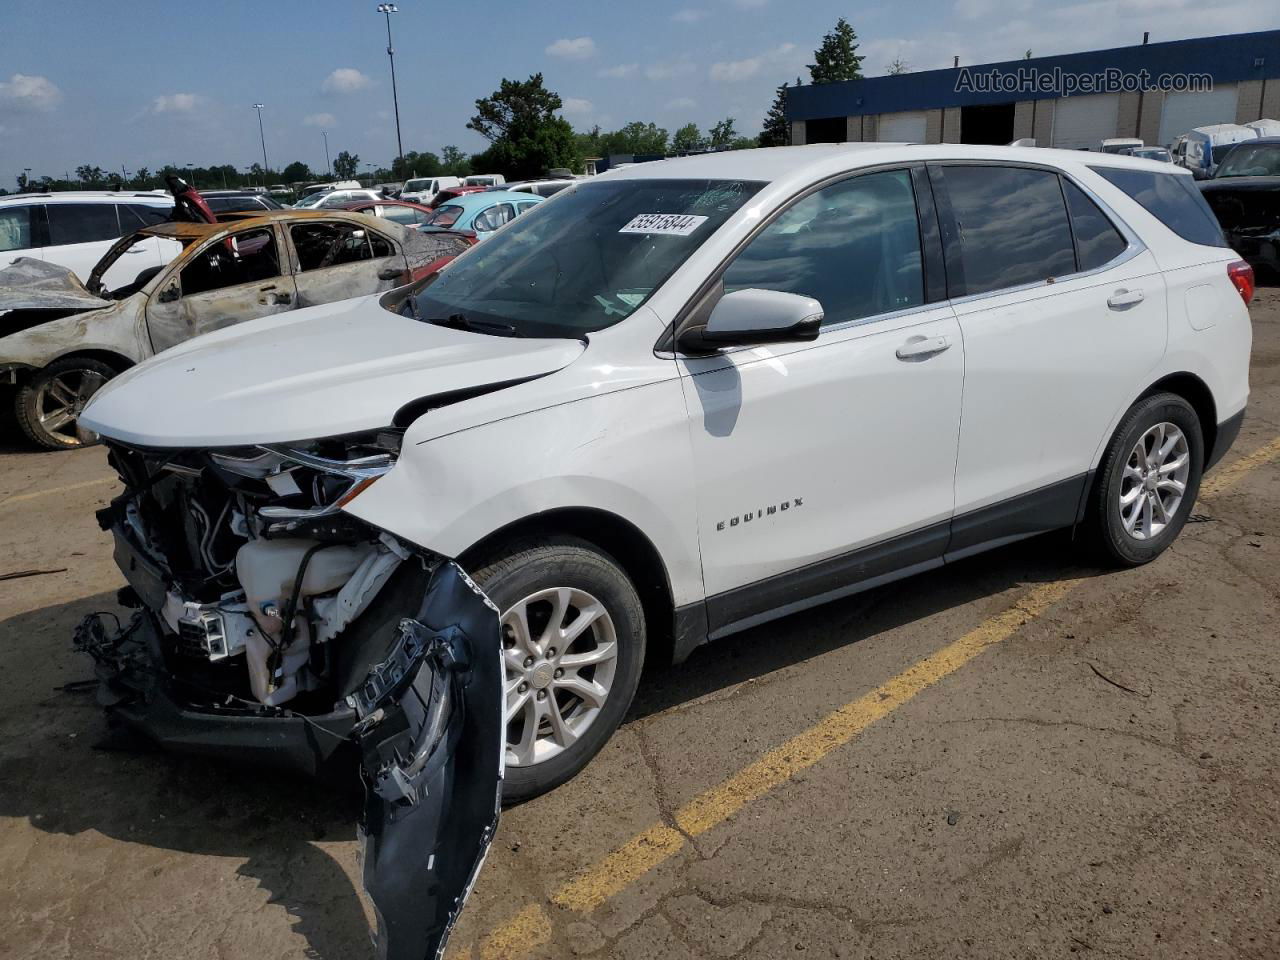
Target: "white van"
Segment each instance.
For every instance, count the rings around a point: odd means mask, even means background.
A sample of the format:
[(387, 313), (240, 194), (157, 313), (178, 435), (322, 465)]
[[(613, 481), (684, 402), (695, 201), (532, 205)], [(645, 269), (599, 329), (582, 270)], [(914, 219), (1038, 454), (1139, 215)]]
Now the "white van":
[(1280, 137), (1280, 121), (1273, 119), (1260, 119), (1242, 125), (1253, 130), (1254, 130), (1259, 138), (1267, 138)]
[(1209, 179), (1221, 161), (1235, 144), (1258, 138), (1259, 132), (1251, 127), (1234, 124), (1217, 124), (1195, 128), (1188, 132), (1185, 155), (1182, 165), (1191, 170), (1196, 179)]
[(415, 178), (407, 180), (401, 189), (399, 199), (404, 201), (428, 205), (440, 191), (461, 185), (460, 178), (453, 176), (439, 176), (441, 177)]
[(484, 175), (474, 175), (466, 177), (464, 183), (468, 186), (497, 187), (506, 184), (505, 177), (500, 174), (486, 174)]
[(1145, 146), (1144, 141), (1138, 138), (1113, 138), (1101, 140), (1100, 145), (1100, 152), (1114, 154), (1126, 154), (1137, 148)]

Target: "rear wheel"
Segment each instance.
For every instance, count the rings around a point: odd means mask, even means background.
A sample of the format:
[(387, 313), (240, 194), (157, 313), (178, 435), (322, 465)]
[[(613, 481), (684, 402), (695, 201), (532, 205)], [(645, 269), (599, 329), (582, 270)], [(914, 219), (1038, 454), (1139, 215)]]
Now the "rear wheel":
[(1181, 396), (1163, 392), (1140, 400), (1129, 410), (1104, 454), (1091, 500), (1089, 518), (1094, 540), (1108, 560), (1127, 566), (1137, 566), (1153, 560), (1176, 539), (1192, 509), (1200, 483), (1204, 453), (1202, 429), (1196, 412)]
[(15, 397), (15, 412), (18, 423), (24, 434), (35, 443), (48, 449), (66, 449), (83, 445), (76, 432), (77, 420), (88, 400), (110, 379), (116, 375), (116, 371), (105, 362), (85, 357), (70, 357), (56, 361), (39, 371), (19, 389)]
[(507, 732), (503, 801), (520, 802), (544, 793), (576, 775), (606, 743), (623, 718), (638, 685), (647, 640), (642, 605), (633, 585), (612, 558), (584, 541), (564, 536), (513, 543), (472, 574), (501, 612)]

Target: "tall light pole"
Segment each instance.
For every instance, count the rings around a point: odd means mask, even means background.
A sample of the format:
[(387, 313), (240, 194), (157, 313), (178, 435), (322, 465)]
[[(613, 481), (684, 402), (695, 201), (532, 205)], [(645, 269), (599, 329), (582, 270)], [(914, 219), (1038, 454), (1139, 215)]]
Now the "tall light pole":
[(257, 110), (260, 129), (260, 136), (263, 154), (263, 170), (264, 184), (266, 177), (266, 172), (269, 168), (269, 164), (267, 158), (267, 153), (265, 145), (265, 137), (262, 118), (262, 111), (265, 105), (261, 103), (256, 103), (252, 106)]
[(326, 157), (327, 175), (332, 178), (333, 174), (332, 162), (330, 159), (329, 147), (327, 139), (327, 131), (322, 131), (322, 136), (324, 140), (324, 144)]
[(387, 51), (390, 61), (393, 92), (393, 101), (395, 116), (398, 152), (398, 156), (403, 166), (403, 150), (398, 109), (398, 97), (394, 64), (394, 51), (392, 43), (390, 20), (391, 14), (399, 12), (397, 6), (393, 3), (380, 3), (377, 7), (377, 12), (384, 14), (386, 19), (387, 34), (388, 40)]

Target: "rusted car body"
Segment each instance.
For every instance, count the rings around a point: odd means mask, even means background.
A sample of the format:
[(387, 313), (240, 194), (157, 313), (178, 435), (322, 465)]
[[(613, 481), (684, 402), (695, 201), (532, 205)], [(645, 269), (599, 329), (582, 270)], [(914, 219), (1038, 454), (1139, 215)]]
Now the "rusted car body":
[[(283, 210), (214, 223), (172, 222), (149, 226), (119, 240), (96, 266), (85, 284), (67, 269), (24, 257), (0, 272), (0, 381), (16, 384), (15, 411), (20, 428), (37, 444), (54, 450), (81, 444), (75, 420), (92, 393), (112, 376), (143, 359), (190, 338), (243, 321), (388, 290), (427, 275), (468, 247), (464, 238), (426, 235), (388, 221), (352, 212)], [(126, 287), (107, 291), (101, 280), (108, 269), (143, 241), (156, 236), (181, 242), (184, 251), (166, 266), (146, 268)]]

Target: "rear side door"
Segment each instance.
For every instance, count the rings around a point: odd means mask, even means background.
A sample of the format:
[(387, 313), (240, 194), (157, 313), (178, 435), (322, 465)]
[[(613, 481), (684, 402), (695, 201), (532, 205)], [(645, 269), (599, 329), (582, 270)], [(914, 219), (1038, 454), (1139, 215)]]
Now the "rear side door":
[(407, 267), (404, 256), (390, 239), (364, 225), (349, 221), (310, 220), (287, 226), (293, 253), (298, 305), (304, 307), (368, 295), (393, 288), (403, 281)]
[(825, 319), (818, 340), (679, 357), (695, 465), (699, 531), (711, 634), (729, 632), (813, 598), (827, 596), (899, 571), (939, 565), (947, 542), (964, 370), (964, 347), (952, 309), (945, 299), (941, 253), (927, 180), (922, 167), (863, 172), (808, 192), (778, 214), (731, 261), (694, 312), (699, 317), (723, 293), (741, 289), (777, 290), (814, 297), (823, 305)]
[(185, 257), (159, 285), (147, 303), (146, 316), (153, 349), (157, 352), (196, 336), (237, 323), (294, 309), (296, 298), (293, 282), (281, 254), (282, 246), (276, 228), (268, 226), (242, 230), (230, 236), (208, 241), (192, 255)]
[[(45, 205), (49, 232), (44, 259), (71, 269), (82, 281), (87, 280), (94, 267), (112, 245), (122, 234), (115, 203), (110, 202), (92, 203), (49, 203)], [(108, 289), (131, 283), (143, 264), (134, 269), (134, 256), (121, 257), (103, 279)]]
[(0, 268), (6, 267), (20, 257), (43, 259), (43, 247), (46, 230), (43, 204), (16, 204), (0, 207)]
[(1012, 539), (1075, 523), (1093, 461), (1117, 413), (1135, 400), (1166, 347), (1166, 287), (1152, 254), (1118, 217), (1072, 178), (1048, 167), (958, 162), (930, 165), (946, 251), (948, 282), (965, 345), (965, 382), (956, 481), (956, 511), (950, 553), (958, 555), (987, 541)]

